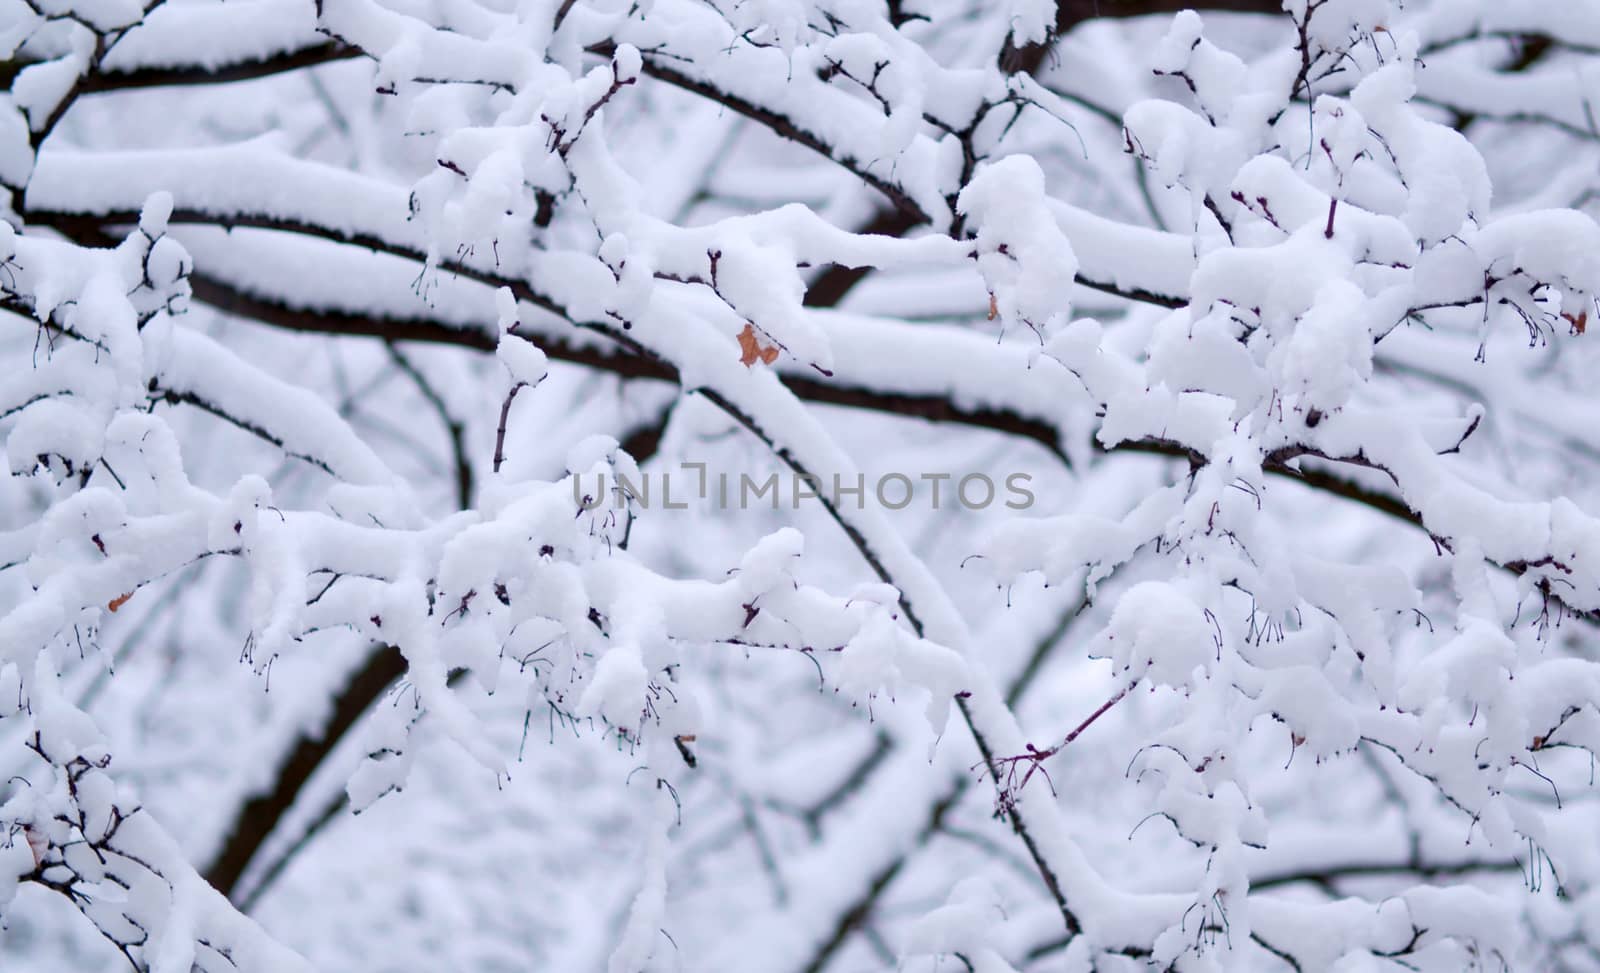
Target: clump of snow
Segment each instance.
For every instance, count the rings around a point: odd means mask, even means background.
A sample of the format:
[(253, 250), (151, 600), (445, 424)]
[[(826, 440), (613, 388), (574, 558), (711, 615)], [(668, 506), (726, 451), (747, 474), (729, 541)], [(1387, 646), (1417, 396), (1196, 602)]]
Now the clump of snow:
[(174, 206), (173, 195), (167, 191), (157, 191), (148, 197), (140, 213), (139, 228), (149, 237), (154, 238), (165, 234)]
[(11, 186), (21, 186), (26, 184), (34, 164), (34, 156), (29, 139), (29, 126), (23, 112), (9, 93), (0, 95), (0, 185)]
[(1024, 323), (1043, 333), (1069, 319), (1071, 293), (1078, 265), (1071, 242), (1053, 219), (1046, 203), (1044, 175), (1037, 162), (1028, 156), (1016, 155), (995, 162), (980, 170), (960, 194), (956, 208), (977, 227), (977, 265), (993, 297), (998, 315), (1008, 324)]
[(577, 711), (580, 715), (601, 717), (615, 726), (631, 729), (639, 723), (643, 711), (649, 677), (642, 660), (639, 648), (635, 645), (616, 645), (607, 650), (596, 663), (591, 679), (577, 703)]
[(506, 368), (513, 382), (520, 385), (536, 386), (542, 382), (548, 373), (549, 368), (547, 356), (530, 341), (515, 334), (502, 333), (496, 348), (496, 356)]
[(1197, 672), (1208, 672), (1217, 655), (1216, 629), (1208, 622), (1202, 609), (1175, 584), (1147, 580), (1133, 586), (1121, 596), (1106, 628), (1096, 639), (1097, 646), (1108, 651), (1116, 668), (1153, 683), (1177, 687), (1192, 686)]

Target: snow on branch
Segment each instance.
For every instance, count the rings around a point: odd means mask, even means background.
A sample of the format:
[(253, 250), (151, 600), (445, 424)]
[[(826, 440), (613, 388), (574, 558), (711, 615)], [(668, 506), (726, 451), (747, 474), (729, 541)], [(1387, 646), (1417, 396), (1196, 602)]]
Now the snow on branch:
[[(0, 907), (30, 933), (49, 928), (33, 892), (53, 891), (137, 970), (277, 970), (423, 963), (437, 968), (680, 969), (1354, 969), (1587, 968), (1597, 953), (1593, 758), (1600, 741), (1600, 544), (1591, 319), (1600, 314), (1594, 3), (1352, 0), (956, 4), (803, 0), (395, 4), (368, 0), (1, 0), (0, 183), (0, 439)], [(1026, 502), (995, 503), (995, 482), (1026, 484)], [(17, 938), (49, 968), (42, 934)]]

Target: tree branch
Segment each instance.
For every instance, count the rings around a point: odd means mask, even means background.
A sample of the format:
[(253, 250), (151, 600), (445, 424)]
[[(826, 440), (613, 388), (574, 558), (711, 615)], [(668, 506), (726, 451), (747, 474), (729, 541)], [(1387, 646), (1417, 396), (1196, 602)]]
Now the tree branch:
[(331, 715), (318, 733), (304, 733), (296, 739), (276, 773), (271, 790), (247, 800), (237, 812), (223, 846), (204, 873), (206, 880), (223, 894), (233, 898), (241, 877), (263, 844), (275, 830), (309, 780), (358, 719), (406, 671), (406, 662), (398, 649), (390, 645), (377, 645), (334, 698)]
[[(908, 849), (875, 874), (862, 894), (841, 913), (832, 932), (820, 945), (804, 969), (809, 973), (820, 973), (848, 940), (851, 934), (866, 927), (879, 901), (911, 858), (927, 845), (929, 839), (942, 829), (946, 818), (974, 782), (972, 777), (961, 776), (931, 808), (926, 822)], [(1044, 663), (1089, 603), (1086, 599), (1078, 602), (1062, 614), (1051, 630), (1038, 640), (1022, 668), (1010, 682), (1005, 698), (1006, 705), (1013, 708), (1021, 701), (1042, 670)], [(893, 746), (892, 742), (880, 735), (883, 746), (870, 755), (870, 764), (857, 768), (858, 774), (874, 768)]]
[(1000, 66), (1005, 73), (1037, 73), (1053, 47), (1054, 39), (1064, 36), (1083, 23), (1097, 19), (1120, 19), (1161, 14), (1174, 14), (1187, 9), (1263, 14), (1282, 14), (1282, 0), (1057, 0), (1057, 14), (1050, 41), (1013, 48), (1009, 38), (1002, 52)]
[(474, 488), (474, 479), (471, 464), (465, 449), (463, 423), (452, 416), (441, 396), (425, 376), (408, 357), (404, 355), (392, 340), (385, 343), (393, 361), (411, 380), (440, 417), (450, 441), (453, 460), (458, 509), (465, 510), (470, 509)]
[(79, 93), (100, 93), (156, 87), (217, 84), (259, 79), (298, 70), (368, 56), (360, 49), (334, 41), (286, 52), (268, 58), (211, 65), (194, 65), (134, 68), (125, 70), (107, 69), (91, 74), (80, 86)]

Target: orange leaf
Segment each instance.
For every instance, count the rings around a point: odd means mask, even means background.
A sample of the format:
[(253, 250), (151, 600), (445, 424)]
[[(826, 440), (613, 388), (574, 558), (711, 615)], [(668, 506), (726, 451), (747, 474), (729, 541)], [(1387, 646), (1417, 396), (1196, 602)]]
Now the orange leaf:
[(999, 315), (996, 296), (992, 292), (989, 296), (988, 320), (992, 321), (996, 319)]
[(49, 840), (45, 835), (30, 827), (24, 825), (22, 830), (33, 858), (36, 869), (43, 864), (49, 849)]
[(130, 591), (111, 600), (108, 604), (108, 610), (114, 613), (120, 609), (134, 594)]
[(778, 358), (778, 347), (763, 345), (752, 323), (747, 322), (738, 336), (741, 352), (740, 362), (747, 367), (752, 367), (758, 359), (769, 366)]
[(1587, 310), (1581, 310), (1577, 316), (1565, 313), (1561, 314), (1563, 318), (1568, 321), (1571, 326), (1573, 334), (1581, 336), (1585, 333), (1587, 321)]

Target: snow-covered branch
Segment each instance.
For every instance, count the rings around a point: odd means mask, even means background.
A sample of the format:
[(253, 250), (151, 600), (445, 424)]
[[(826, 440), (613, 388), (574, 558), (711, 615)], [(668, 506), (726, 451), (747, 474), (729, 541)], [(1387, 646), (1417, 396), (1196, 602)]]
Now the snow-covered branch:
[(1600, 435), (1591, 427), (1600, 270), (1593, 100), (1600, 6), (1506, 0), (1142, 2), (530, 2), (0, 0), (0, 179), (10, 190), (0, 223), (0, 898), (24, 971), (121, 959), (143, 970), (412, 967), (596, 969), (1334, 970), (1594, 967), (1598, 870), (1590, 766), (1600, 739)]

